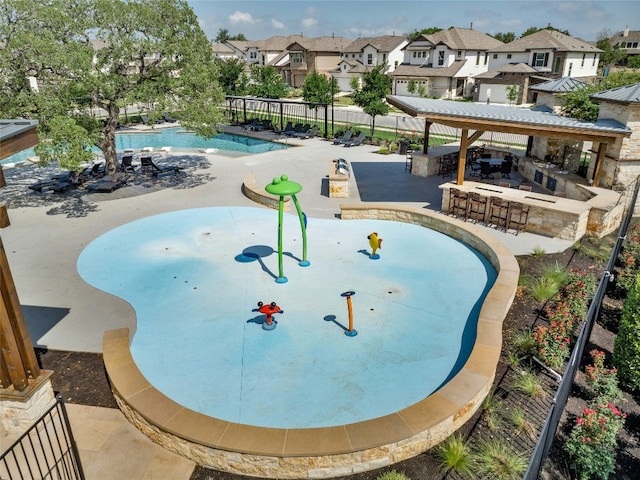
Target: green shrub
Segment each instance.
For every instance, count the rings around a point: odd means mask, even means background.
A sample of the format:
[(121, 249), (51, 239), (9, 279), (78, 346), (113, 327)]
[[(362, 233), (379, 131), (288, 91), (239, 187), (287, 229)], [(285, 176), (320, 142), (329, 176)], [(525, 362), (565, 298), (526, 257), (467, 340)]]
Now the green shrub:
[(486, 440), (481, 443), (475, 458), (480, 473), (494, 480), (521, 480), (528, 466), (528, 459), (512, 449), (503, 441), (496, 439), (491, 440)]
[(640, 335), (637, 333), (640, 332), (640, 272), (635, 275), (635, 281), (632, 287), (628, 292), (627, 297), (624, 302), (622, 315), (618, 332), (614, 342), (613, 361), (618, 370), (618, 379), (622, 385), (632, 391), (640, 391)]
[(398, 472), (394, 470), (393, 471), (387, 472), (382, 474), (377, 477), (376, 476), (376, 480), (412, 480), (407, 476), (403, 473)]
[(540, 398), (545, 396), (546, 394), (540, 381), (536, 375), (532, 372), (527, 370), (522, 370), (519, 374), (515, 375), (511, 383), (511, 387), (518, 391), (519, 391), (532, 397)]
[(593, 478), (606, 479), (614, 471), (617, 445), (617, 434), (623, 426), (626, 415), (619, 410), (615, 405), (608, 403), (585, 408), (580, 417), (578, 417), (564, 446), (565, 450), (570, 456), (572, 460), (571, 466), (578, 473), (579, 480), (588, 480)]
[(381, 147), (378, 151), (379, 154), (383, 154), (386, 155), (390, 153), (388, 147)]
[(537, 246), (532, 250), (531, 255), (535, 258), (539, 258), (543, 257), (546, 253), (546, 251), (542, 248)]
[(508, 415), (508, 419), (515, 427), (517, 435), (521, 435), (526, 436), (533, 440), (536, 438), (536, 430), (533, 423), (527, 420), (525, 411), (521, 406), (516, 406)]
[(525, 285), (535, 299), (540, 302), (545, 302), (551, 299), (557, 294), (561, 287), (561, 285), (552, 277), (539, 277), (541, 278), (525, 279)]
[(533, 333), (531, 329), (526, 329), (518, 332), (513, 335), (511, 342), (512, 348), (515, 350), (515, 354), (519, 356), (529, 356), (534, 354), (536, 350), (537, 345), (533, 337)]
[(472, 454), (469, 445), (462, 439), (461, 435), (456, 433), (450, 436), (436, 447), (436, 453), (439, 459), (439, 467), (443, 473), (452, 470), (462, 475), (470, 475), (472, 472)]
[(543, 273), (543, 278), (548, 278), (554, 281), (561, 286), (566, 285), (569, 279), (569, 273), (566, 269), (562, 267), (556, 262), (554, 266), (548, 266), (544, 268)]

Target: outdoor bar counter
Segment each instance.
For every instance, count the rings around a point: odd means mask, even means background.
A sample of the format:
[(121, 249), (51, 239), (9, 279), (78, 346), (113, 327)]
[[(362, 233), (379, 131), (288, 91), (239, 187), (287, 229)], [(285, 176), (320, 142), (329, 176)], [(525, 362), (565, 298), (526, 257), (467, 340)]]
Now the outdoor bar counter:
[(462, 185), (458, 185), (454, 182), (447, 182), (439, 186), (443, 191), (442, 208), (444, 212), (450, 213), (450, 188), (457, 188), (462, 192), (475, 192), (487, 198), (487, 213), (489, 205), (489, 197), (495, 196), (507, 201), (519, 202), (529, 207), (529, 212), (525, 231), (561, 239), (576, 241), (583, 237), (588, 231), (599, 236), (603, 236), (615, 230), (623, 214), (623, 205), (618, 202), (620, 195), (615, 192), (605, 189), (581, 186), (592, 198), (586, 201), (576, 200), (513, 188), (501, 187), (494, 184), (465, 181)]

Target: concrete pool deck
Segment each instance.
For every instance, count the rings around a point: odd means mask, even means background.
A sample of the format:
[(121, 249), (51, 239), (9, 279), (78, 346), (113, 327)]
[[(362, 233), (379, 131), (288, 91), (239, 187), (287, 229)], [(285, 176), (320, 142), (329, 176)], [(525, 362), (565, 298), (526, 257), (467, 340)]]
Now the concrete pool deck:
[[(74, 197), (63, 203), (63, 208), (52, 209), (50, 205), (10, 208), (11, 227), (1, 232), (34, 344), (52, 349), (101, 352), (103, 333), (108, 330), (127, 328), (135, 332), (135, 315), (129, 304), (88, 286), (76, 273), (76, 260), (83, 248), (94, 238), (118, 225), (154, 214), (181, 209), (216, 205), (237, 206), (256, 206), (242, 194), (240, 187), (246, 174), (251, 172), (259, 183), (266, 184), (274, 177), (284, 173), (304, 186), (298, 197), (308, 217), (333, 218), (341, 213), (340, 204), (375, 202), (439, 211), (441, 192), (436, 186), (444, 181), (439, 177), (419, 178), (404, 172), (404, 158), (396, 155), (382, 156), (375, 153), (375, 147), (364, 145), (353, 148), (338, 147), (319, 138), (301, 141), (290, 141), (295, 147), (282, 151), (242, 157), (229, 157), (222, 154), (196, 154), (211, 163), (206, 169), (187, 173), (197, 180), (184, 187), (163, 188), (144, 195), (113, 197), (89, 197), (84, 200), (91, 205), (80, 204)], [(525, 254), (537, 247), (549, 252), (566, 250), (568, 243), (528, 234), (515, 235), (470, 225), (467, 227), (501, 240), (513, 254)], [(329, 172), (329, 162), (340, 157), (349, 160), (354, 166), (355, 175), (350, 182), (350, 195), (348, 199), (329, 198), (326, 194), (326, 177)], [(174, 159), (182, 155), (193, 156), (193, 152), (171, 152)], [(108, 471), (95, 478), (110, 478)], [(149, 448), (158, 448), (149, 441)]]

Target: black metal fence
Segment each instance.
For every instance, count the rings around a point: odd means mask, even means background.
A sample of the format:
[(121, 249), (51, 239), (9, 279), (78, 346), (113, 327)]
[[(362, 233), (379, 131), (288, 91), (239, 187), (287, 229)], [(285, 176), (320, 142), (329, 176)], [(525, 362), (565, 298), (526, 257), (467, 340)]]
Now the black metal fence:
[(55, 404), (44, 414), (0, 456), (0, 479), (5, 480), (23, 479), (36, 480), (81, 480), (85, 479), (76, 445), (71, 430), (65, 406), (61, 396), (57, 396)]
[(524, 480), (537, 480), (544, 462), (550, 451), (566, 404), (587, 343), (590, 337), (594, 324), (598, 317), (603, 300), (609, 283), (612, 279), (615, 263), (627, 234), (628, 229), (633, 213), (640, 187), (640, 176), (635, 181), (635, 185), (625, 217), (622, 222), (616, 242), (614, 246), (606, 268), (597, 287), (568, 363), (561, 381), (553, 400), (544, 425), (525, 474)]

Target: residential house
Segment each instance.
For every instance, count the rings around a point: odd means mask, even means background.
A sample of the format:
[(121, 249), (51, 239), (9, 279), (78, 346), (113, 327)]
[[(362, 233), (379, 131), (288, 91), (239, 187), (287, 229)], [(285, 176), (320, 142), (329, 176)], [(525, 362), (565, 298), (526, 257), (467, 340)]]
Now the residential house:
[[(499, 103), (506, 103), (507, 87), (518, 84), (520, 103), (531, 103), (533, 95), (529, 91), (529, 85), (556, 78), (567, 77), (578, 78), (587, 81), (596, 77), (601, 50), (592, 44), (577, 38), (568, 36), (558, 31), (544, 29), (511, 42), (489, 49), (489, 74), (478, 78), (473, 100), (481, 102), (489, 101)], [(506, 65), (520, 65), (519, 70), (522, 74), (516, 77), (504, 74), (506, 69), (513, 68)]]
[(338, 63), (338, 67), (332, 74), (336, 80), (341, 91), (352, 91), (351, 84), (353, 78), (357, 78), (361, 84), (364, 73), (379, 65), (385, 65), (384, 73), (391, 73), (403, 60), (404, 54), (402, 50), (409, 42), (406, 36), (387, 35), (375, 37), (362, 37), (350, 43), (341, 53), (342, 60)]
[(239, 56), (234, 49), (230, 47), (227, 43), (213, 43), (212, 46), (212, 51), (214, 56), (219, 59), (225, 61), (234, 58), (240, 58), (244, 59), (244, 56)]
[(245, 60), (250, 64), (257, 64), (263, 66), (271, 65), (274, 60), (282, 55), (286, 51), (288, 46), (295, 42), (304, 40), (306, 37), (299, 35), (290, 35), (288, 36), (274, 36), (267, 39), (252, 42), (248, 42), (246, 52)]
[[(474, 77), (488, 70), (488, 51), (503, 43), (477, 30), (454, 27), (433, 34), (421, 35), (405, 46), (403, 62), (390, 74), (393, 78), (393, 92), (397, 95), (415, 95), (439, 98), (453, 98), (470, 97), (473, 93)], [(414, 92), (409, 91), (413, 84), (418, 89)]]
[(224, 43), (228, 47), (232, 50), (237, 58), (247, 61), (248, 54), (248, 50), (249, 46), (253, 44), (254, 42), (243, 40), (229, 40)]
[(283, 74), (285, 82), (294, 87), (301, 87), (307, 75), (313, 71), (330, 76), (337, 66), (341, 58), (341, 53), (353, 40), (344, 37), (328, 36), (310, 38), (300, 37), (286, 46), (287, 55), (282, 55), (273, 63)]
[(626, 65), (629, 57), (640, 55), (640, 50), (639, 46), (640, 40), (640, 31), (630, 31), (628, 26), (622, 31), (618, 32), (610, 38), (610, 43), (613, 48), (623, 49), (627, 51), (627, 57), (620, 62), (621, 65)]

